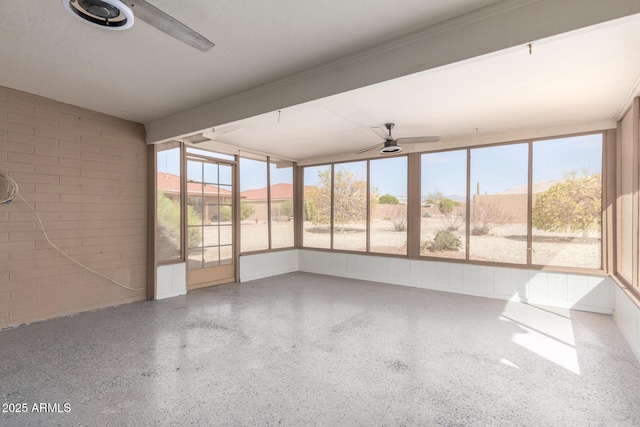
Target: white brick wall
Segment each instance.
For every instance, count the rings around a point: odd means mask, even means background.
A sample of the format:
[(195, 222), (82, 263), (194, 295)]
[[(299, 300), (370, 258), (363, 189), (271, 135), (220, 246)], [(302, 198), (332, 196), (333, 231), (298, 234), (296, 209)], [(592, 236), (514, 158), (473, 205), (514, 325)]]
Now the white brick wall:
[[(130, 287), (137, 288), (146, 286), (147, 178), (147, 148), (144, 141), (144, 126), (120, 119), (0, 86), (0, 172), (7, 174), (18, 182), (21, 194), (40, 214), (49, 236), (55, 244), (84, 264)], [(40, 231), (35, 216), (19, 199), (9, 204), (0, 206), (0, 328), (132, 301), (145, 299), (145, 291), (129, 291), (115, 286), (104, 279), (82, 269), (51, 248)]]

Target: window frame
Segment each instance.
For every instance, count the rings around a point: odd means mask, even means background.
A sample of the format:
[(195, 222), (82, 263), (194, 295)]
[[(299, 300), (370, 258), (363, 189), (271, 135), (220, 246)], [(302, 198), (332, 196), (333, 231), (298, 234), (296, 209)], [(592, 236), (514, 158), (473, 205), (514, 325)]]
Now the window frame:
[[(613, 219), (612, 233), (615, 237), (614, 242), (607, 247), (613, 254), (609, 261), (609, 265), (613, 273), (613, 277), (623, 288), (629, 292), (638, 306), (640, 306), (640, 238), (638, 234), (640, 229), (640, 98), (636, 97), (632, 102), (629, 110), (621, 116), (617, 123), (615, 149), (611, 149), (611, 158), (608, 162), (615, 170), (615, 174), (612, 178), (615, 183), (610, 186), (613, 193), (609, 199), (609, 203), (614, 206), (612, 215)], [(622, 230), (622, 216), (620, 199), (622, 195), (622, 155), (623, 122), (628, 116), (631, 121), (630, 147), (631, 155), (631, 186), (629, 195), (631, 206), (631, 230)], [(631, 280), (624, 276), (620, 263), (622, 261), (619, 256), (623, 249), (621, 238), (623, 234), (631, 234)]]
[[(401, 154), (392, 157), (407, 157), (407, 255), (370, 252), (370, 228), (367, 220), (367, 248), (366, 252), (335, 249), (333, 247), (333, 217), (331, 221), (331, 243), (329, 248), (306, 247), (302, 238), (303, 227), (301, 219), (296, 231), (300, 234), (298, 248), (317, 251), (323, 251), (362, 255), (393, 257), (409, 259), (503, 267), (567, 273), (586, 274), (605, 276), (611, 272), (613, 252), (611, 240), (613, 228), (613, 212), (608, 212), (611, 196), (612, 167), (610, 159), (613, 144), (615, 149), (615, 131), (607, 130), (598, 130), (574, 133), (468, 146), (459, 146), (429, 151)], [(534, 143), (540, 141), (584, 136), (587, 135), (602, 135), (601, 164), (601, 216), (600, 239), (600, 268), (576, 267), (533, 264), (531, 260), (532, 234), (532, 152)], [(470, 232), (470, 188), (471, 164), (470, 157), (472, 149), (520, 144), (527, 144), (528, 155), (527, 230), (527, 259), (524, 264), (495, 261), (473, 260), (469, 258)], [(420, 187), (421, 171), (421, 155), (454, 151), (466, 150), (467, 159), (466, 218), (466, 243), (464, 259), (421, 255), (419, 248), (421, 191)], [(330, 162), (310, 163), (299, 167), (299, 174), (301, 193), (304, 186), (304, 170), (308, 167), (327, 166), (331, 167), (332, 183), (331, 203), (333, 212), (333, 177), (335, 165), (357, 161), (367, 161), (367, 187), (370, 192), (370, 161), (380, 159), (381, 157), (358, 159)], [(367, 216), (370, 217), (370, 201), (367, 201)], [(299, 197), (299, 209), (302, 209), (303, 200)]]
[[(298, 216), (296, 207), (298, 203), (298, 193), (296, 190), (296, 175), (297, 163), (292, 161), (284, 160), (276, 156), (271, 156), (246, 152), (242, 152), (237, 156), (238, 182), (238, 196), (242, 191), (240, 192), (242, 176), (241, 159), (244, 158), (250, 160), (262, 161), (266, 163), (267, 195), (266, 207), (267, 211), (267, 225), (268, 245), (266, 249), (262, 249), (247, 251), (242, 251), (242, 224), (238, 222), (237, 230), (238, 236), (238, 252), (240, 256), (282, 251), (285, 251), (298, 248), (296, 235), (297, 231), (296, 225)], [(273, 248), (272, 233), (272, 210), (271, 187), (271, 164), (276, 164), (276, 160), (283, 160), (291, 163), (292, 175), (292, 196), (294, 211), (293, 237), (291, 240), (291, 246), (283, 247)], [(238, 213), (239, 211), (241, 198), (238, 204)]]

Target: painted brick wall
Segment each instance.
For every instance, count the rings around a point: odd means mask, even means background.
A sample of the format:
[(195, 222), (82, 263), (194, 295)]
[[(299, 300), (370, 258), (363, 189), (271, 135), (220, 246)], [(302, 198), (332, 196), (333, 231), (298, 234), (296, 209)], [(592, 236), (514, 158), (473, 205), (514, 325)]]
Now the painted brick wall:
[[(146, 285), (147, 181), (147, 153), (144, 126), (117, 118), (0, 86), (0, 171), (16, 180), (22, 195), (40, 215), (49, 236), (55, 244), (82, 263), (132, 288), (140, 288)], [(23, 202), (17, 198), (11, 204), (0, 205), (0, 328), (143, 299), (146, 292), (126, 290), (82, 269), (50, 247), (40, 230), (35, 216)]]

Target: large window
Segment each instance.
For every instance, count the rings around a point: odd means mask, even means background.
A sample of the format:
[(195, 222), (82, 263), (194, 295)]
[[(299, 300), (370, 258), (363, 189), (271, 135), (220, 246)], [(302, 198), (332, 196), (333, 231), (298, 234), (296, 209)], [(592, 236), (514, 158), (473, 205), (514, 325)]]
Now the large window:
[(247, 252), (265, 250), (269, 249), (269, 228), (268, 205), (268, 185), (267, 168), (268, 164), (265, 158), (261, 160), (252, 159), (241, 157), (239, 162), (240, 172), (240, 209), (241, 231), (241, 252)]
[(270, 158), (269, 168), (270, 188), (271, 224), (271, 249), (292, 247), (294, 244), (294, 215), (293, 192), (293, 163)]
[(247, 155), (240, 158), (240, 190), (241, 252), (250, 252), (292, 247), (294, 243), (293, 162), (258, 155)]
[(532, 160), (532, 264), (592, 268), (601, 268), (602, 156), (602, 135), (598, 134), (534, 142)]
[(377, 253), (400, 254), (407, 254), (407, 157), (403, 156), (367, 161), (363, 161), (308, 167), (304, 168), (305, 216), (303, 239), (303, 246), (362, 252), (368, 251)]
[(157, 262), (167, 262), (181, 260), (182, 256), (181, 244), (182, 240), (181, 187), (181, 175), (180, 171), (181, 159), (181, 151), (179, 143), (168, 143), (157, 146), (156, 162), (157, 196), (157, 209), (156, 214), (157, 225), (156, 230)]
[(464, 259), (466, 254), (466, 212), (467, 178), (467, 150), (462, 150), (425, 154), (421, 155), (421, 204), (420, 255), (428, 256)]
[(304, 168), (304, 212), (303, 235), (303, 245), (307, 247), (322, 248), (331, 249), (331, 207), (332, 167), (329, 165), (324, 165)]
[[(334, 166), (333, 189), (333, 248), (341, 250), (366, 251), (367, 211), (367, 162), (339, 163)], [(310, 199), (309, 203), (317, 203), (312, 210), (319, 211), (327, 208)], [(330, 189), (323, 190), (330, 191)]]
[(395, 157), (370, 161), (370, 186), (371, 192), (370, 215), (370, 252), (398, 254), (407, 255), (407, 179), (408, 175), (407, 164), (407, 157)]
[(470, 230), (470, 259), (475, 260), (525, 264), (527, 260), (528, 184), (528, 144), (523, 143), (473, 149), (470, 151), (470, 182), (471, 200), (469, 224)]
[[(521, 265), (595, 269), (602, 269), (603, 133), (494, 145), (309, 167), (304, 168), (305, 214), (303, 247), (404, 255), (417, 254), (422, 257)], [(630, 222), (628, 213), (620, 214), (623, 226)], [(407, 185), (414, 179), (420, 182), (419, 189)], [(621, 207), (631, 205), (623, 200)], [(629, 270), (623, 258), (623, 269)]]

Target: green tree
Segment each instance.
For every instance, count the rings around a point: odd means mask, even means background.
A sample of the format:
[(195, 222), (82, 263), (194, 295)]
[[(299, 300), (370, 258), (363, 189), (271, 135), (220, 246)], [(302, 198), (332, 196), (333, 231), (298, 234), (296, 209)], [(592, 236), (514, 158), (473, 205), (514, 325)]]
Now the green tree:
[[(338, 231), (343, 231), (346, 224), (365, 221), (367, 212), (366, 202), (367, 194), (367, 186), (366, 181), (347, 170), (337, 170), (334, 174), (333, 192), (334, 196), (334, 225)], [(315, 225), (328, 225), (331, 220), (331, 174), (329, 169), (318, 173), (318, 185), (307, 190), (306, 205), (309, 220)], [(371, 198), (372, 202), (377, 199)]]
[[(248, 219), (255, 211), (254, 207), (251, 203), (241, 201), (240, 206), (241, 220)], [(219, 210), (220, 214), (220, 221), (231, 221), (232, 217), (232, 213), (231, 206), (220, 206)]]
[(457, 204), (454, 200), (447, 198), (441, 198), (438, 204), (438, 208), (440, 212), (444, 215), (448, 217), (454, 210)]
[(284, 200), (286, 201), (282, 202), (278, 209), (279, 214), (283, 217), (288, 218), (294, 217), (293, 216), (293, 201), (291, 200)]
[(391, 204), (395, 205), (399, 204), (399, 200), (395, 196), (388, 194), (384, 194), (378, 198), (378, 202), (381, 204)]
[(582, 231), (583, 237), (587, 237), (589, 229), (593, 227), (600, 231), (601, 221), (601, 177), (600, 173), (590, 174), (585, 170), (580, 178), (575, 170), (564, 176), (563, 180), (538, 195), (532, 211), (532, 221), (535, 228), (542, 230), (555, 232), (560, 231)]
[(247, 219), (253, 215), (255, 211), (253, 204), (246, 202), (242, 202), (241, 200), (240, 205), (240, 212), (241, 220), (243, 220)]

